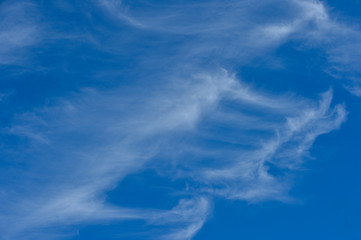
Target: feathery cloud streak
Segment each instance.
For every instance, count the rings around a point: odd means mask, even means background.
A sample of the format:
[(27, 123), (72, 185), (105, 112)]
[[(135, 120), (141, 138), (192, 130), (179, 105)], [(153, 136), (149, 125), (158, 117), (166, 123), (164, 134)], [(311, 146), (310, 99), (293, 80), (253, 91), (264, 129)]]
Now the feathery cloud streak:
[(224, 2), (212, 1), (199, 3), (187, 2), (183, 4), (168, 3), (161, 7), (156, 4), (148, 4), (143, 11), (132, 10), (132, 3), (126, 1), (106, 0), (100, 0), (101, 5), (114, 17), (136, 28), (149, 31), (154, 31), (165, 34), (170, 34), (192, 36), (191, 40), (181, 47), (182, 58), (201, 58), (208, 57), (226, 60), (231, 60), (235, 64), (245, 64), (256, 57), (264, 57), (270, 52), (290, 41), (296, 41), (301, 47), (316, 48), (324, 51), (330, 64), (323, 70), (337, 79), (344, 79), (346, 88), (357, 95), (360, 80), (359, 61), (361, 54), (359, 44), (361, 36), (361, 31), (358, 26), (335, 20), (329, 7), (322, 2), (315, 0), (259, 1), (255, 4), (248, 1), (230, 1)]
[[(85, 221), (120, 219), (141, 219), (154, 223), (188, 223), (189, 225), (176, 232), (165, 235), (169, 239), (190, 239), (198, 231), (209, 214), (208, 200), (202, 197), (196, 208), (201, 213), (194, 215), (193, 205), (181, 201), (179, 206), (167, 213), (158, 220), (154, 219), (160, 210), (153, 210), (156, 214), (139, 214), (140, 210), (124, 209), (120, 206), (109, 206), (104, 199), (104, 193), (125, 177), (149, 164), (159, 166), (157, 171), (168, 173), (170, 178), (190, 179), (203, 186), (199, 189), (191, 187), (189, 191), (193, 197), (219, 195), (229, 198), (245, 199), (251, 201), (267, 199), (284, 199), (287, 191), (287, 182), (283, 179), (268, 173), (266, 163), (271, 163), (284, 169), (295, 169), (317, 136), (338, 128), (345, 118), (345, 110), (341, 104), (330, 109), (332, 95), (330, 91), (324, 94), (319, 103), (300, 98), (276, 96), (257, 92), (240, 82), (223, 70), (214, 74), (199, 74), (181, 81), (184, 87), (171, 84), (156, 92), (145, 91), (141, 94), (127, 94), (124, 89), (103, 93), (86, 90), (71, 101), (61, 102), (56, 106), (20, 116), (17, 124), (10, 129), (10, 133), (28, 137), (31, 150), (23, 149), (26, 153), (24, 162), (35, 157), (36, 162), (27, 162), (26, 172), (15, 173), (15, 186), (26, 186), (29, 192), (28, 197), (13, 195), (6, 196), (13, 203), (2, 207), (2, 211), (15, 211), (10, 215), (16, 217), (2, 219), (16, 227), (11, 229), (9, 235), (25, 232), (31, 229), (57, 224), (73, 224)], [(212, 129), (218, 125), (228, 126), (230, 134), (223, 133), (215, 134)], [(219, 147), (209, 151), (208, 140), (223, 142), (227, 147)], [(185, 214), (181, 219), (172, 217), (175, 214)], [(164, 163), (154, 156), (165, 156), (159, 159), (169, 159)], [(189, 141), (180, 141), (186, 135)], [(38, 192), (37, 196), (30, 195), (34, 191)], [(183, 149), (180, 154), (176, 152), (179, 148)], [(179, 167), (172, 169), (174, 162)], [(260, 133), (249, 135), (250, 131)], [(169, 142), (179, 142), (170, 146)], [(232, 103), (233, 107), (226, 107)]]
[(19, 64), (24, 56), (26, 49), (38, 43), (41, 39), (41, 29), (40, 24), (38, 24), (36, 5), (29, 2), (9, 1), (5, 1), (0, 6), (0, 64)]
[[(296, 41), (309, 47), (324, 48), (336, 73), (357, 71), (356, 67), (344, 68), (358, 55), (357, 51), (350, 55), (354, 40), (344, 41), (351, 35), (357, 40), (360, 34), (357, 29), (332, 20), (324, 4), (318, 1), (260, 1), (256, 4), (246, 1), (186, 3), (182, 6), (168, 3), (161, 7), (151, 2), (141, 10), (133, 10), (129, 1), (91, 1), (96, 7), (103, 6), (113, 18), (122, 22), (115, 27), (137, 48), (138, 39), (147, 34), (158, 40), (166, 41), (171, 34), (177, 38), (165, 52), (150, 49), (131, 71), (144, 73), (142, 81), (137, 79), (129, 86), (118, 86), (111, 90), (85, 88), (71, 97), (62, 97), (48, 106), (19, 113), (11, 126), (6, 129), (8, 135), (16, 136), (17, 145), (3, 154), (9, 159), (15, 159), (10, 168), (2, 170), (2, 179), (12, 179), (10, 184), (1, 183), (0, 229), (4, 234), (1, 239), (50, 239), (58, 236), (49, 235), (52, 227), (111, 221), (140, 220), (152, 227), (166, 226), (166, 230), (157, 234), (149, 233), (149, 238), (192, 239), (212, 213), (212, 198), (216, 196), (253, 202), (274, 199), (284, 201), (289, 200), (287, 192), (292, 186), (289, 176), (297, 172), (317, 137), (336, 129), (347, 119), (343, 104), (333, 104), (331, 89), (315, 99), (289, 94), (282, 95), (258, 89), (218, 66), (241, 66), (256, 58), (264, 57), (286, 42)], [(169, 181), (176, 179), (189, 185), (177, 198), (178, 204), (168, 210), (152, 208), (130, 208), (107, 201), (107, 192), (115, 188), (128, 176), (150, 168)], [(4, 25), (14, 21), (13, 14), (21, 16), (18, 31), (4, 28), (1, 40), (6, 46), (0, 52), (6, 63), (14, 63), (18, 50), (35, 44), (40, 40), (36, 37), (39, 30), (31, 21), (23, 23), (25, 4), (10, 6), (2, 4), (5, 18), (1, 20)], [(99, 30), (92, 33), (91, 41), (97, 49), (117, 56), (124, 54), (124, 43), (117, 32), (111, 34), (104, 45), (100, 44)], [(277, 5), (277, 14), (271, 16), (267, 10)], [(340, 43), (333, 50), (323, 43)], [(90, 10), (88, 19), (97, 19), (92, 15), (100, 9)], [(277, 168), (281, 174), (273, 174), (270, 168)], [(124, 29), (124, 23), (133, 30), (128, 33)]]

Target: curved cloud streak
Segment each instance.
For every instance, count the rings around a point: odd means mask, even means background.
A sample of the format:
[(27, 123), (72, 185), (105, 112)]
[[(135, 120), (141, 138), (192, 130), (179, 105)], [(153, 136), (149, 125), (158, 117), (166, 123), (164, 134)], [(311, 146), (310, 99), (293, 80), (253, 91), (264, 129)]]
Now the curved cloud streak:
[[(8, 136), (15, 136), (17, 143), (4, 154), (8, 159), (15, 159), (1, 173), (3, 179), (12, 179), (0, 185), (0, 230), (3, 234), (0, 239), (48, 239), (67, 238), (51, 228), (111, 221), (139, 221), (160, 231), (146, 233), (150, 239), (189, 240), (200, 230), (212, 213), (212, 198), (217, 197), (254, 202), (268, 200), (291, 201), (287, 193), (292, 186), (292, 175), (299, 171), (317, 137), (339, 128), (346, 119), (347, 113), (343, 104), (333, 102), (333, 91), (329, 90), (312, 99), (289, 93), (281, 94), (259, 89), (236, 76), (235, 71), (222, 68), (233, 69), (260, 57), (266, 58), (273, 51), (287, 42), (294, 41), (309, 48), (318, 47), (326, 53), (330, 66), (326, 71), (336, 77), (352, 74), (351, 92), (359, 95), (357, 64), (349, 64), (361, 54), (355, 50), (360, 33), (357, 28), (333, 20), (325, 5), (319, 1), (274, 0), (253, 2), (249, 1), (210, 1), (199, 3), (187, 2), (182, 5), (167, 3), (162, 7), (150, 3), (143, 8), (133, 10), (131, 2), (110, 0), (90, 1), (95, 8), (87, 11), (89, 19), (96, 19), (100, 7), (107, 14), (106, 18), (122, 35), (113, 31), (103, 45), (101, 36), (107, 29), (96, 30), (90, 38), (93, 47), (112, 56), (125, 55), (126, 40), (136, 49), (139, 38), (150, 36), (161, 42), (169, 40), (169, 36), (176, 36), (176, 40), (166, 49), (162, 46), (153, 51), (144, 47), (144, 56), (136, 58), (136, 67), (132, 68), (134, 83), (115, 87), (111, 90), (83, 88), (70, 96), (60, 97), (49, 105), (17, 114), (11, 125), (4, 130)], [(151, 169), (168, 181), (178, 180), (188, 187), (172, 190), (177, 203), (167, 209), (122, 206), (109, 202), (106, 195), (128, 177), (146, 170)], [(17, 61), (19, 51), (39, 42), (39, 25), (31, 20), (25, 21), (25, 6), (36, 7), (20, 1), (19, 5), (1, 4), (3, 17), (0, 24), (14, 23), (13, 27), (0, 30), (0, 58), (0, 63), (12, 64)], [(269, 15), (269, 8), (278, 6), (276, 15)], [(95, 24), (87, 26), (93, 30), (100, 27)], [(144, 76), (135, 74), (144, 71)], [(99, 77), (103, 70), (99, 66)]]
[[(155, 224), (184, 225), (180, 230), (163, 236), (169, 239), (190, 239), (200, 228), (209, 214), (210, 208), (207, 198), (215, 195), (251, 201), (270, 199), (286, 200), (289, 186), (287, 179), (269, 174), (267, 164), (272, 164), (285, 171), (297, 169), (317, 136), (338, 128), (345, 119), (346, 115), (343, 105), (330, 106), (333, 92), (327, 91), (321, 98), (319, 103), (305, 99), (287, 96), (277, 96), (255, 91), (223, 70), (212, 74), (200, 74), (177, 80), (182, 86), (171, 84), (157, 91), (129, 94), (123, 88), (104, 93), (87, 90), (70, 100), (60, 101), (56, 106), (18, 117), (18, 122), (8, 131), (12, 134), (28, 138), (32, 150), (23, 149), (27, 161), (34, 158), (36, 162), (28, 162), (27, 173), (19, 172), (12, 176), (19, 187), (25, 185), (29, 192), (28, 196), (12, 194), (6, 197), (11, 203), (2, 207), (2, 211), (11, 211), (11, 219), (3, 218), (3, 222), (11, 222), (14, 227), (1, 229), (11, 236), (36, 228), (60, 224), (73, 224), (85, 221), (140, 219)], [(139, 170), (150, 164), (158, 166), (156, 170), (168, 174), (172, 178), (184, 179), (196, 183), (187, 190), (196, 200), (182, 200), (177, 207), (168, 211), (127, 209), (120, 206), (110, 206), (104, 199), (104, 193), (112, 188), (126, 176)], [(206, 144), (209, 140), (222, 142), (225, 147), (211, 148)], [(223, 126), (229, 129), (223, 133), (217, 133), (212, 129)], [(154, 156), (161, 156), (169, 161), (163, 162)], [(189, 141), (179, 141), (186, 135)], [(171, 170), (174, 164), (180, 167)], [(171, 141), (179, 144), (168, 145)], [(39, 194), (33, 196), (34, 191)]]

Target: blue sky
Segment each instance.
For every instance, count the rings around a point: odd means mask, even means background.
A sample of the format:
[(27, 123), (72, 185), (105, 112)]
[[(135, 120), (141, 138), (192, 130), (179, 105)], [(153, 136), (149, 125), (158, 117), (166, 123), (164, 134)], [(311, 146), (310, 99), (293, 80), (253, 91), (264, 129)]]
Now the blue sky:
[(360, 1), (276, 0), (219, 0), (182, 1), (146, 0), (27, 1), (9, 0), (0, 2), (0, 135), (0, 240), (41, 240), (66, 239), (70, 240), (153, 239), (169, 240), (236, 239), (258, 240), (273, 239), (359, 239), (361, 235), (360, 149), (361, 91), (361, 54)]

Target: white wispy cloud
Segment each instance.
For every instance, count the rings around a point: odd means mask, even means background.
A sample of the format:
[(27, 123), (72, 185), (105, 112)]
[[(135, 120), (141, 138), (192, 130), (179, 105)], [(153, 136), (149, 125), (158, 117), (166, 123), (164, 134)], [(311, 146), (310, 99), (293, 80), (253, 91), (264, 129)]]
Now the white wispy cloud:
[[(122, 1), (110, 0), (101, 0), (102, 5), (106, 7), (111, 16), (136, 28), (151, 31), (155, 31), (161, 34), (191, 35), (193, 39), (180, 48), (183, 59), (208, 56), (223, 59), (230, 59), (237, 64), (245, 64), (256, 57), (265, 56), (284, 44), (292, 40), (299, 41), (299, 45), (303, 47), (316, 48), (323, 50), (328, 57), (329, 65), (324, 71), (337, 78), (346, 78), (347, 89), (356, 89), (360, 82), (360, 58), (361, 54), (359, 44), (361, 36), (361, 29), (356, 25), (341, 21), (332, 16), (330, 8), (323, 2), (317, 0), (257, 1), (257, 4), (252, 4), (248, 1), (229, 1), (225, 2), (211, 1), (204, 3), (187, 3), (180, 5), (172, 3), (166, 4), (161, 8), (148, 4), (143, 11), (138, 12)], [(277, 6), (277, 14), (272, 15), (268, 14), (271, 8)]]
[(167, 234), (161, 237), (164, 239), (189, 240), (199, 231), (209, 216), (211, 208), (209, 201), (206, 198), (203, 197), (190, 200), (181, 200), (177, 206), (170, 211), (159, 214), (152, 217), (151, 223), (156, 224), (167, 225), (176, 223), (181, 226), (176, 226), (176, 229)]
[[(2, 211), (12, 211), (10, 220), (4, 217), (5, 222), (11, 221), (14, 226), (11, 230), (5, 228), (1, 230), (12, 236), (20, 236), (29, 230), (59, 224), (73, 224), (90, 221), (140, 219), (155, 224), (175, 225), (174, 230), (163, 236), (168, 239), (190, 239), (201, 227), (209, 214), (209, 201), (205, 198), (189, 201), (181, 201), (179, 206), (160, 215), (161, 210), (150, 210), (144, 211), (108, 206), (103, 196), (126, 176), (150, 164), (157, 166), (157, 171), (170, 174), (168, 178), (192, 179), (202, 185), (201, 190), (191, 187), (189, 193), (193, 195), (215, 195), (252, 201), (267, 199), (281, 199), (287, 197), (287, 181), (268, 173), (266, 163), (270, 162), (282, 168), (295, 168), (318, 135), (337, 129), (346, 117), (342, 104), (330, 109), (332, 93), (327, 92), (318, 105), (306, 99), (284, 96), (277, 96), (255, 91), (241, 83), (224, 69), (210, 74), (195, 74), (187, 79), (172, 80), (156, 91), (144, 90), (141, 85), (137, 91), (142, 94), (129, 94), (125, 88), (102, 93), (86, 89), (71, 100), (61, 101), (54, 106), (19, 116), (16, 124), (8, 132), (29, 139), (32, 149), (23, 148), (21, 152), (26, 153), (24, 161), (34, 158), (36, 162), (28, 162), (26, 174), (22, 170), (11, 174), (18, 186), (25, 186), (30, 193), (18, 189), (22, 194), (9, 194), (7, 197), (12, 203), (2, 207)], [(207, 140), (221, 140), (228, 144), (226, 137), (232, 138), (239, 145), (248, 145), (248, 147), (224, 148), (217, 148), (210, 152), (203, 142)], [(261, 127), (253, 126), (252, 130), (260, 130), (259, 134), (253, 134), (251, 141), (244, 136), (254, 122), (243, 123), (243, 128), (236, 124), (238, 114), (257, 119)], [(213, 133), (206, 126), (216, 126), (222, 123), (238, 134), (234, 136)], [(215, 114), (222, 115), (226, 102), (233, 102), (236, 106), (228, 111), (229, 118), (217, 117), (215, 123), (211, 116)], [(186, 135), (200, 142), (195, 145), (193, 141), (170, 145), (168, 144)], [(168, 161), (161, 163), (153, 158), (163, 154)], [(214, 159), (204, 165), (208, 153)], [(176, 169), (174, 174), (171, 167), (174, 163), (183, 170)], [(254, 113), (247, 113), (247, 109), (253, 109)], [(188, 160), (184, 158), (184, 154), (192, 157)], [(180, 146), (184, 151), (176, 152)], [(38, 193), (35, 197), (33, 191)]]
[(14, 63), (19, 64), (26, 55), (26, 49), (31, 46), (33, 46), (40, 42), (41, 38), (41, 27), (38, 21), (36, 5), (30, 2), (24, 1), (6, 1), (0, 4), (0, 64), (10, 64)]
[[(338, 72), (357, 71), (357, 63), (350, 65), (358, 56), (358, 52), (353, 50), (359, 45), (348, 37), (359, 39), (359, 31), (354, 27), (339, 23), (332, 19), (324, 4), (318, 1), (259, 1), (256, 8), (248, 1), (220, 3), (216, 1), (178, 5), (168, 4), (163, 8), (152, 8), (147, 12), (138, 12), (124, 6), (121, 1), (103, 0), (98, 2), (114, 18), (142, 31), (186, 36), (190, 39), (176, 46), (175, 55), (160, 62), (162, 64), (170, 62), (172, 69), (156, 75), (134, 87), (122, 87), (106, 91), (84, 89), (70, 98), (59, 100), (49, 106), (18, 115), (12, 126), (6, 129), (8, 134), (16, 135), (23, 145), (8, 155), (24, 165), (11, 171), (2, 170), (3, 178), (13, 179), (9, 188), (4, 187), (0, 196), (3, 203), (0, 207), (0, 229), (4, 234), (2, 239), (36, 239), (43, 231), (38, 230), (54, 226), (115, 220), (142, 220), (152, 226), (169, 226), (158, 238), (188, 240), (196, 234), (211, 214), (211, 200), (213, 196), (245, 200), (252, 202), (270, 199), (288, 200), (287, 190), (292, 186), (287, 175), (299, 169), (317, 137), (340, 127), (347, 115), (344, 105), (332, 103), (332, 90), (321, 95), (317, 101), (290, 94), (283, 95), (257, 90), (224, 69), (209, 70), (208, 59), (229, 59), (241, 65), (252, 59), (265, 55), (290, 40), (300, 40), (308, 44), (320, 46), (324, 43), (338, 43), (337, 48), (322, 47), (328, 55), (332, 68)], [(125, 177), (143, 169), (149, 165), (168, 179), (178, 178), (194, 184), (184, 191), (192, 197), (182, 197), (178, 204), (170, 210), (131, 208), (111, 205), (106, 200), (106, 193), (117, 186)], [(13, 62), (20, 50), (39, 42), (37, 25), (26, 17), (25, 8), (34, 8), (30, 3), (7, 3), (1, 5), (2, 17), (0, 24), (8, 27), (0, 29), (0, 57), (4, 55), (4, 63)], [(266, 16), (270, 6), (279, 6), (282, 11), (276, 16)], [(270, 165), (280, 170), (281, 174), (271, 174)], [(118, 49), (119, 45), (113, 44), (105, 49)], [(210, 145), (212, 141), (221, 144), (217, 146)], [(353, 93), (360, 91), (351, 87)], [(147, 81), (153, 84), (143, 84)]]
[[(251, 89), (245, 90), (242, 85), (235, 84), (230, 92), (225, 93), (222, 99), (243, 100), (242, 102), (238, 102), (239, 106), (233, 109), (235, 118), (222, 117), (222, 113), (218, 113), (217, 117), (222, 120), (221, 125), (219, 121), (211, 123), (212, 127), (209, 131), (199, 129), (197, 134), (213, 140), (219, 140), (227, 144), (237, 144), (237, 147), (227, 151), (223, 146), (219, 149), (214, 149), (207, 153), (206, 149), (197, 152), (198, 158), (212, 158), (216, 162), (211, 161), (206, 166), (192, 162), (186, 164), (182, 159), (182, 164), (188, 165), (189, 173), (198, 181), (206, 184), (204, 191), (222, 195), (226, 197), (257, 201), (267, 199), (286, 199), (285, 193), (289, 187), (283, 176), (279, 178), (268, 173), (267, 163), (272, 163), (283, 171), (296, 170), (300, 167), (310, 148), (317, 137), (339, 127), (346, 117), (346, 112), (343, 105), (337, 105), (331, 109), (332, 91), (323, 94), (318, 104), (304, 99), (290, 98), (286, 96), (274, 97), (259, 93)], [(254, 113), (247, 113), (249, 121), (241, 126), (234, 122), (245, 120), (244, 116), (237, 120), (238, 110), (243, 109), (252, 109)], [(214, 126), (227, 126), (230, 130), (219, 135), (213, 133)], [(214, 78), (224, 78), (235, 81), (231, 76), (219, 75)], [(253, 119), (258, 119), (257, 126)], [(218, 109), (225, 109), (221, 105)], [(219, 110), (215, 109), (214, 114)], [(258, 104), (260, 108), (256, 109)]]

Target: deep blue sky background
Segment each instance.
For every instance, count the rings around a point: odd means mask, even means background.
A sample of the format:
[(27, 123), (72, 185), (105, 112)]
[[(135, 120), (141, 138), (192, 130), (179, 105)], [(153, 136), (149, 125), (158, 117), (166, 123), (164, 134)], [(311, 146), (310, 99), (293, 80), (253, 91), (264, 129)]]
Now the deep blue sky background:
[(257, 1), (142, 1), (93, 0), (85, 1), (16, 1), (0, 1), (0, 137), (0, 239), (82, 239), (170, 239), (175, 240), (230, 239), (359, 239), (361, 235), (360, 147), (361, 121), (361, 58), (360, 1), (272, 0)]

